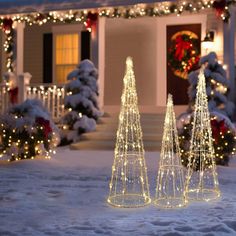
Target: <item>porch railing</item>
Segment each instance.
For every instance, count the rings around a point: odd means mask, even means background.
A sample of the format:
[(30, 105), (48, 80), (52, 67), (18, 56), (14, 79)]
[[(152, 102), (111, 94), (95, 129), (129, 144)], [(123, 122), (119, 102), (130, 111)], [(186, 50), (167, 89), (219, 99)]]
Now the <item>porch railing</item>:
[[(24, 75), (20, 75), (19, 77), (18, 75), (18, 103), (22, 102), (27, 99), (37, 99), (41, 100), (46, 109), (51, 113), (52, 118), (56, 121), (57, 121), (63, 116), (65, 111), (64, 104), (65, 92), (64, 85), (48, 84), (30, 84), (28, 78), (24, 78)], [(8, 83), (4, 82), (4, 83), (0, 84), (0, 115), (5, 113), (10, 106), (11, 106)]]
[(26, 87), (26, 98), (33, 99), (37, 99), (41, 100), (43, 104), (51, 114), (53, 119), (55, 120), (59, 120), (62, 115), (64, 115), (65, 110), (64, 107), (64, 100), (65, 94), (64, 85), (43, 84), (31, 84)]
[(8, 89), (8, 87), (6, 83), (1, 83), (0, 86), (0, 114), (4, 114), (5, 111), (9, 108), (10, 104)]

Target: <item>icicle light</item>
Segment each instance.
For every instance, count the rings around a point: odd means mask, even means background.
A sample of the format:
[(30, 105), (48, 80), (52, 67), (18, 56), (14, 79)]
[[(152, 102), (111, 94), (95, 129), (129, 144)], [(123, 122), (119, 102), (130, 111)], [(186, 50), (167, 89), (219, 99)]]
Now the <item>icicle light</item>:
[(186, 179), (186, 195), (189, 200), (202, 200), (207, 201), (216, 199), (220, 196), (220, 192), (219, 187), (215, 161), (215, 151), (214, 153), (212, 134), (210, 121), (210, 117), (208, 109), (208, 104), (207, 100), (205, 78), (204, 74), (204, 70), (205, 69), (201, 68), (198, 81), (193, 124), (192, 134), (190, 146), (190, 150), (188, 167), (188, 171)]
[(114, 162), (112, 168), (112, 174), (110, 184), (110, 192), (107, 200), (109, 204), (118, 207), (140, 207), (150, 203), (151, 201), (149, 192), (149, 188), (147, 176), (147, 171), (145, 161), (141, 127), (140, 122), (140, 116), (138, 108), (137, 96), (135, 82), (135, 78), (133, 70), (133, 64), (132, 60), (129, 56), (126, 61), (126, 73), (123, 81), (124, 85), (121, 101), (121, 109), (119, 117), (119, 121), (114, 156)]
[(157, 180), (156, 194), (155, 198), (154, 203), (158, 206), (166, 208), (175, 208), (182, 207), (186, 205), (184, 190), (184, 173), (182, 163), (181, 165), (180, 151), (177, 132), (176, 126), (175, 115), (173, 107), (173, 102), (172, 97), (169, 93), (168, 98), (167, 107), (165, 119), (163, 137), (162, 141), (162, 145)]

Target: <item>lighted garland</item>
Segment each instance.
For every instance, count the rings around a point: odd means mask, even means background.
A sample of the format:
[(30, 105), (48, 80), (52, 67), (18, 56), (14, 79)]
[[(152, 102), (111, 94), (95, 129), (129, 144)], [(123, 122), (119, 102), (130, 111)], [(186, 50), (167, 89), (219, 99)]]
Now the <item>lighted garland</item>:
[(0, 19), (0, 24), (4, 33), (5, 33), (5, 41), (3, 47), (4, 45), (4, 50), (6, 53), (6, 67), (8, 72), (13, 72), (14, 68), (13, 69), (14, 59), (14, 50), (15, 44), (14, 39), (15, 35), (15, 31), (13, 28), (13, 20), (10, 18), (3, 18), (5, 19)]
[(189, 31), (182, 31), (173, 35), (171, 39), (171, 45), (169, 49), (168, 50), (168, 65), (169, 65), (176, 76), (186, 79), (188, 74), (193, 68), (197, 66), (200, 58), (200, 52), (198, 48), (199, 42), (197, 35)]
[[(213, 144), (215, 152), (215, 160), (217, 165), (228, 165), (229, 160), (231, 155), (234, 155), (236, 148), (236, 137), (235, 130), (228, 124), (227, 120), (212, 114), (211, 117), (211, 125), (213, 140)], [(181, 153), (182, 164), (187, 167), (188, 163), (189, 153), (190, 142), (192, 130), (192, 125), (193, 119), (191, 114), (181, 117), (178, 121), (178, 129), (179, 141)]]
[[(103, 8), (95, 9), (90, 11), (86, 10), (53, 11), (46, 13), (39, 12), (27, 14), (19, 14), (12, 16), (12, 20), (18, 22), (24, 22), (30, 25), (36, 24), (41, 25), (50, 22), (55, 23), (59, 22), (66, 23), (80, 22), (85, 24), (91, 21), (96, 21), (98, 15), (103, 17), (114, 18), (133, 18), (147, 16), (153, 17), (158, 16), (164, 16), (172, 14), (176, 14), (178, 16), (185, 12), (189, 12), (191, 13), (198, 12), (205, 9), (214, 8), (218, 13), (220, 10), (220, 15), (218, 14), (224, 21), (228, 20), (230, 16), (228, 9), (230, 5), (235, 4), (236, 0), (224, 1), (226, 0), (221, 0), (219, 1), (181, 1), (173, 3), (174, 2), (160, 2), (152, 4), (138, 4), (130, 6), (112, 7)], [(1, 17), (2, 21), (5, 17)]]

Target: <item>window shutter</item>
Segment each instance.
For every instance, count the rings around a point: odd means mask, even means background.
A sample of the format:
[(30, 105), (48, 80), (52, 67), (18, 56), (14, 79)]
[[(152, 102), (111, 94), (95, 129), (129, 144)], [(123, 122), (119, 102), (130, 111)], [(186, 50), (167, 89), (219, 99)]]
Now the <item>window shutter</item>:
[(52, 33), (45, 33), (43, 36), (43, 83), (52, 83), (52, 79), (53, 73), (52, 74), (53, 65), (52, 67), (53, 59), (53, 37)]
[(90, 37), (91, 33), (88, 31), (82, 31), (81, 34), (81, 60), (88, 59), (90, 59)]

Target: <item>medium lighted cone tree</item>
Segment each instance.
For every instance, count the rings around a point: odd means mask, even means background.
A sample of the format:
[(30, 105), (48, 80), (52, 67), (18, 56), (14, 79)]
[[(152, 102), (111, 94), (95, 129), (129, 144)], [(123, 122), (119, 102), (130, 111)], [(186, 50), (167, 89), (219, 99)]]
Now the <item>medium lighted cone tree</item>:
[(145, 161), (141, 127), (140, 122), (140, 116), (138, 108), (137, 94), (136, 89), (132, 58), (128, 57), (126, 60), (126, 72), (123, 81), (124, 85), (121, 100), (121, 110), (119, 116), (119, 123), (117, 132), (116, 143), (114, 154), (114, 162), (112, 168), (112, 174), (110, 184), (110, 192), (107, 200), (109, 204), (118, 207), (140, 207), (150, 203), (151, 202), (147, 175), (147, 170)]
[(168, 95), (167, 107), (164, 125), (164, 129), (162, 141), (162, 145), (157, 180), (156, 194), (154, 202), (155, 205), (166, 208), (176, 208), (185, 206), (186, 202), (184, 188), (184, 172), (183, 167), (181, 163), (179, 143), (178, 138), (176, 124), (175, 115), (173, 105), (172, 95)]
[(186, 195), (187, 199), (192, 200), (201, 200), (208, 201), (216, 199), (220, 196), (220, 192), (219, 187), (218, 178), (215, 161), (215, 156), (212, 137), (212, 133), (210, 121), (206, 91), (206, 86), (205, 82), (204, 69), (202, 68), (199, 73), (196, 98), (193, 124), (188, 163), (188, 168), (186, 180)]

